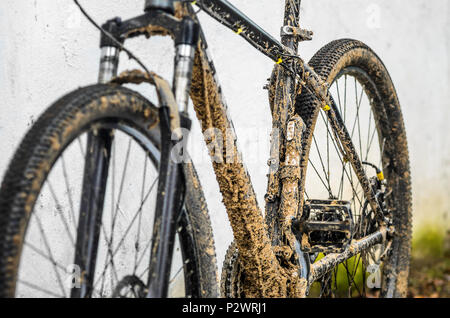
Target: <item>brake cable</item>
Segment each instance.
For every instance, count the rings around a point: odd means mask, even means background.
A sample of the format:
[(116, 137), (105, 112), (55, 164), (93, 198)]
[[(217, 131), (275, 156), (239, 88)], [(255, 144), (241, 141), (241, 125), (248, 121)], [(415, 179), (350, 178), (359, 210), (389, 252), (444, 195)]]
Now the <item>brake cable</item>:
[(103, 28), (97, 23), (95, 21), (86, 11), (83, 7), (78, 1), (79, 0), (73, 0), (76, 5), (77, 5), (81, 12), (94, 27), (98, 29), (101, 33), (107, 37), (123, 51), (127, 54), (130, 59), (132, 59), (138, 63), (144, 70), (150, 78), (152, 77), (151, 73), (149, 71), (142, 61), (133, 53), (128, 49), (110, 33)]

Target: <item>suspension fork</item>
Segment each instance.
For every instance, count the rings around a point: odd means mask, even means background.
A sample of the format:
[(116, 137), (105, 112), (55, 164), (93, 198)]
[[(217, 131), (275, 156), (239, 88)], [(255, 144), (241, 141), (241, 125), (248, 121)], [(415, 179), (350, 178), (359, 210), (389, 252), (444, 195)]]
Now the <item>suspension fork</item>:
[[(159, 170), (158, 192), (157, 197), (150, 262), (147, 297), (166, 297), (167, 295), (176, 225), (182, 206), (184, 195), (184, 181), (181, 164), (171, 159), (173, 147), (182, 138), (188, 138), (175, 129), (180, 127), (180, 113), (187, 114), (188, 101), (195, 48), (198, 40), (198, 25), (191, 19), (187, 17), (182, 21), (181, 30), (181, 36), (176, 37), (175, 48), (176, 53), (173, 86), (173, 93), (165, 81), (160, 78), (153, 78), (154, 83), (157, 87), (160, 104), (159, 112), (161, 135), (161, 154)], [(110, 154), (113, 135), (110, 130), (103, 129), (97, 133), (88, 132), (88, 149), (92, 150), (86, 156), (80, 217), (76, 251), (75, 264), (79, 265), (83, 276), (81, 280), (81, 288), (73, 288), (70, 294), (74, 297), (89, 297), (92, 293), (96, 259)], [(101, 40), (101, 59), (98, 83), (105, 84), (116, 78), (119, 60), (120, 46), (106, 36), (102, 35)], [(147, 0), (146, 5), (146, 11), (155, 10), (163, 10), (172, 13), (173, 1), (155, 1)], [(122, 22), (117, 18), (107, 22), (102, 27), (111, 34), (115, 34)], [(183, 128), (190, 129), (190, 120), (183, 115)], [(122, 43), (124, 38), (115, 37)], [(81, 242), (87, 237), (87, 241)]]
[[(92, 295), (93, 289), (99, 237), (102, 221), (102, 217), (112, 143), (114, 138), (111, 129), (101, 129), (87, 132), (87, 142), (80, 209), (78, 224), (74, 264), (79, 265), (81, 274), (79, 287), (72, 288), (71, 293), (71, 297), (76, 298), (86, 298)], [(98, 79), (98, 83), (104, 84), (108, 82), (117, 75), (117, 71), (119, 60), (119, 48), (109, 42), (102, 40), (101, 45), (101, 52), (100, 67)], [(116, 27), (121, 21), (116, 19), (108, 21), (105, 25), (110, 29)]]
[(175, 40), (175, 55), (173, 87), (174, 96), (178, 110), (168, 105), (161, 105), (159, 111), (161, 135), (161, 156), (159, 172), (158, 189), (152, 243), (151, 255), (149, 267), (149, 277), (148, 284), (149, 288), (147, 296), (155, 298), (167, 297), (176, 225), (177, 220), (181, 211), (184, 194), (184, 180), (182, 170), (182, 164), (174, 161), (171, 155), (174, 146), (183, 138), (187, 138), (187, 135), (182, 136), (176, 131), (171, 131), (174, 127), (171, 122), (175, 116), (179, 116), (179, 113), (187, 115), (188, 102), (195, 49), (199, 35), (199, 27), (190, 17), (184, 17), (182, 24), (181, 36)]

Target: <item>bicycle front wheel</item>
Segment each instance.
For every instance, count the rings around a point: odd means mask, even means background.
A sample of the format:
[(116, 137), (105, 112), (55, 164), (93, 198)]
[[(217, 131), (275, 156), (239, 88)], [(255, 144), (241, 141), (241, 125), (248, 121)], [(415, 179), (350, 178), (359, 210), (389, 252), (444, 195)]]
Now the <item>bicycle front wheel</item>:
[[(157, 108), (136, 92), (116, 85), (94, 85), (70, 93), (53, 104), (37, 121), (21, 143), (6, 173), (0, 192), (0, 297), (145, 297), (147, 287), (158, 177), (160, 138)], [(208, 214), (198, 207), (198, 197), (192, 196), (186, 199), (184, 208), (178, 220), (172, 264), (168, 295), (176, 297), (217, 297), (216, 263), (214, 246)], [(186, 171), (195, 175), (192, 165)]]

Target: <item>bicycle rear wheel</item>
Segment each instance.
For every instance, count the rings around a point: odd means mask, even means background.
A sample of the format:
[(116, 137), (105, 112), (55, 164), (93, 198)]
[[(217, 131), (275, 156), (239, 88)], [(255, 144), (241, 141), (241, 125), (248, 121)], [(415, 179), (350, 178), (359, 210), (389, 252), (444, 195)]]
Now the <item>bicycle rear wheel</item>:
[[(366, 296), (399, 297), (406, 296), (411, 238), (411, 188), (408, 153), (406, 135), (399, 103), (392, 81), (384, 65), (378, 57), (369, 47), (358, 41), (345, 39), (331, 42), (316, 53), (309, 64), (330, 87), (329, 91), (334, 101), (333, 110), (340, 114), (349, 133), (359, 159), (364, 163), (365, 173), (368, 178), (376, 179), (377, 167), (383, 172), (387, 188), (385, 202), (395, 229), (395, 234), (390, 243), (369, 249), (342, 263), (322, 278), (311, 290), (311, 295), (316, 296), (343, 297)], [(315, 97), (305, 89), (296, 100), (297, 111), (307, 126), (305, 136), (303, 156), (305, 199), (337, 199), (349, 201), (356, 226), (355, 238), (361, 238), (380, 229), (367, 201), (351, 164), (343, 156), (340, 150), (340, 142), (336, 138), (325, 111), (321, 110)], [(320, 259), (324, 255), (311, 255), (312, 261)]]
[[(6, 173), (0, 192), (0, 296), (13, 297), (145, 297), (147, 286), (158, 175), (160, 140), (157, 108), (137, 93), (123, 87), (112, 85), (94, 85), (70, 93), (51, 106), (38, 120), (22, 141)], [(178, 221), (168, 294), (175, 297), (217, 297), (217, 286), (215, 250), (209, 218), (202, 198), (201, 187), (190, 184), (196, 176), (192, 164), (186, 164), (187, 199)]]

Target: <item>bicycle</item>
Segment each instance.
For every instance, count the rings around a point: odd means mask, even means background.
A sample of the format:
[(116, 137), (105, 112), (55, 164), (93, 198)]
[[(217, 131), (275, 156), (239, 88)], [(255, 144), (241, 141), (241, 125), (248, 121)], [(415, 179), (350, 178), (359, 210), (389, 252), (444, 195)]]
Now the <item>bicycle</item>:
[[(117, 18), (108, 21), (100, 28), (75, 0), (82, 11), (101, 31), (101, 58), (98, 84), (78, 89), (59, 99), (43, 113), (23, 139), (5, 174), (0, 193), (0, 296), (145, 297), (185, 296), (190, 297), (219, 297), (219, 289), (214, 242), (206, 203), (198, 177), (186, 151), (178, 147), (187, 137), (191, 122), (187, 112), (190, 95), (203, 132), (214, 129), (204, 140), (216, 144), (210, 156), (234, 235), (234, 242), (228, 249), (221, 276), (220, 291), (222, 297), (248, 297), (363, 296), (406, 297), (411, 234), (411, 186), (406, 135), (399, 103), (391, 78), (380, 58), (362, 42), (348, 39), (333, 41), (318, 51), (307, 65), (297, 53), (299, 42), (312, 39), (312, 33), (299, 26), (300, 0), (286, 0), (280, 43), (225, 0), (174, 1), (170, 0), (146, 0), (144, 15), (124, 21)], [(233, 127), (195, 9), (203, 11), (240, 36), (275, 63), (267, 88), (273, 121), (265, 215), (258, 206), (249, 175), (243, 165)], [(152, 72), (123, 45), (127, 39), (143, 35), (148, 37), (157, 35), (170, 36), (176, 44), (173, 85)], [(152, 84), (157, 90), (157, 106), (123, 84)], [(116, 74), (121, 50), (135, 59), (143, 69)], [(368, 267), (375, 268), (378, 277), (366, 279)], [(367, 133), (361, 129), (363, 117), (368, 119)], [(356, 97), (353, 109), (348, 104), (351, 95)], [(122, 167), (118, 183), (116, 167)], [(138, 190), (129, 190), (134, 181)], [(130, 202), (124, 201), (128, 189)]]

